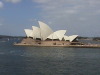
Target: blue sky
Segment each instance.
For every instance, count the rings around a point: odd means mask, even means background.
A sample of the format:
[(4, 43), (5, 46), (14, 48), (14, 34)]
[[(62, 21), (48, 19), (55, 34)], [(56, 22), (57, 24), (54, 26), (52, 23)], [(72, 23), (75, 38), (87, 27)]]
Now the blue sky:
[(54, 31), (62, 29), (66, 29), (67, 31), (66, 35), (71, 35), (76, 34), (81, 36), (85, 36), (94, 37), (100, 36), (100, 0), (0, 0), (0, 35), (12, 35), (21, 36), (25, 35), (24, 30), (26, 28), (30, 28), (31, 30), (31, 26), (38, 26), (38, 22), (36, 21), (42, 21), (48, 24)]

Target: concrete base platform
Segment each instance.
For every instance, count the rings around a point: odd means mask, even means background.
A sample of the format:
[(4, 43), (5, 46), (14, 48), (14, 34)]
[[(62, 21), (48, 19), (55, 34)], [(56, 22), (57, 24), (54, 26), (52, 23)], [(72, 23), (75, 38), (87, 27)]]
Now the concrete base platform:
[(25, 38), (27, 39), (24, 39), (20, 42), (22, 43), (16, 43), (13, 45), (18, 46), (32, 46), (37, 47), (35, 46), (40, 47), (67, 47), (80, 48), (100, 48), (100, 44), (83, 44), (79, 42), (71, 43), (72, 42), (62, 41), (40, 41), (34, 40), (30, 38)]

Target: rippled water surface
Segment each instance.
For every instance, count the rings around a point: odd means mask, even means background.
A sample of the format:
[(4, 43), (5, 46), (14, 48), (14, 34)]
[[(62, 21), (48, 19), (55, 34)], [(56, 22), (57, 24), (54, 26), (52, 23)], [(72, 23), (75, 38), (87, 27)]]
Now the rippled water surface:
[(100, 48), (75, 48), (57, 47), (33, 47), (25, 46), (14, 46), (13, 47), (12, 42), (6, 42), (2, 41), (1, 43), (0, 41), (0, 75), (100, 75)]

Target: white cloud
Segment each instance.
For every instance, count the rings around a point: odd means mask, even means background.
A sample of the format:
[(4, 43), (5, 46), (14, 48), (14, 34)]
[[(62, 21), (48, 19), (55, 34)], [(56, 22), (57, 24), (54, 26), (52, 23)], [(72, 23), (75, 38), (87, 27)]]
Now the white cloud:
[(4, 5), (3, 2), (0, 1), (0, 8), (3, 8)]
[(87, 0), (89, 4), (89, 5), (94, 6), (100, 5), (100, 0)]
[[(100, 16), (100, 0), (32, 0), (32, 1), (37, 3), (38, 5), (37, 7), (41, 9), (41, 13), (39, 14), (42, 16), (40, 16), (43, 21), (49, 24), (50, 23), (52, 23), (53, 28), (57, 29), (58, 27), (61, 28), (61, 27), (64, 28), (69, 28), (70, 31), (69, 32), (75, 33), (75, 29), (76, 30), (77, 30), (76, 32), (81, 33), (79, 34), (84, 33), (83, 35), (85, 35), (86, 32), (88, 32), (89, 25), (91, 27), (91, 26), (100, 24), (100, 22), (98, 21), (100, 18), (97, 16)], [(90, 31), (90, 32), (92, 32), (91, 30), (94, 28), (91, 28)], [(96, 26), (97, 28), (98, 30), (98, 26)], [(86, 31), (81, 31), (84, 30)], [(82, 27), (83, 26), (85, 27)]]
[(78, 12), (75, 10), (67, 10), (66, 13), (73, 14)]
[(38, 3), (47, 3), (51, 0), (32, 0), (34, 3), (34, 1)]
[(21, 2), (23, 0), (5, 0), (6, 2), (17, 3)]
[(86, 21), (87, 19), (83, 17), (80, 17), (79, 20), (82, 21)]
[(0, 23), (0, 26), (4, 25)]
[(97, 10), (99, 14), (98, 8), (99, 10), (100, 4), (100, 0), (32, 0), (32, 1), (37, 3), (40, 4), (36, 7), (38, 7), (42, 10), (41, 15), (43, 17), (45, 17), (45, 19), (54, 18), (58, 19), (61, 18), (66, 18), (67, 20), (68, 17), (72, 17), (76, 19), (77, 18), (72, 15), (78, 15), (79, 18), (79, 15), (81, 19), (81, 16), (84, 16), (84, 18), (90, 16), (88, 15), (92, 16), (90, 15), (95, 15), (98, 13), (96, 12)]
[(37, 6), (43, 9), (41, 10), (48, 12), (46, 13), (50, 12), (54, 11), (52, 12), (56, 11), (59, 12), (57, 11), (61, 12), (64, 11), (62, 12), (68, 11), (66, 12), (71, 12), (72, 13), (78, 11), (83, 11), (88, 9), (89, 10), (95, 9), (93, 8), (94, 6), (96, 10), (96, 8), (99, 8), (100, 6), (100, 0), (33, 0), (33, 2), (39, 3), (39, 6)]

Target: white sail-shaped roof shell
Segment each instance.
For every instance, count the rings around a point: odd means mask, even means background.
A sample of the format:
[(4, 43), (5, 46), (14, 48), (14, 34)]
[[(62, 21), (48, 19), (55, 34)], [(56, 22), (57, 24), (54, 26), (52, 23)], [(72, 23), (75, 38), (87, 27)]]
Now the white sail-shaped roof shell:
[(27, 37), (33, 37), (33, 30), (29, 29), (24, 29), (25, 32)]
[(64, 39), (68, 41), (70, 41), (70, 40), (69, 36), (64, 36)]
[(51, 34), (46, 38), (53, 39), (59, 39), (55, 32)]
[(71, 35), (73, 36), (69, 36), (70, 42), (71, 42), (75, 39), (77, 39), (75, 38), (79, 36), (77, 35)]
[(53, 33), (53, 30), (46, 24), (40, 21), (38, 21), (40, 26), (41, 36), (42, 40), (45, 40), (49, 35)]
[(65, 41), (66, 40), (69, 40), (71, 42), (75, 39), (77, 39), (75, 38), (79, 36), (77, 35), (73, 35), (71, 36), (64, 36)]
[(32, 25), (33, 32), (32, 37), (33, 35), (33, 39), (40, 38), (41, 38), (40, 29), (39, 27), (33, 26)]
[(75, 38), (79, 35), (65, 36), (66, 30), (59, 30), (55, 32), (53, 32), (53, 30), (46, 24), (40, 21), (38, 21), (39, 23), (40, 28), (36, 27), (37, 26), (32, 26), (32, 29), (34, 30), (28, 29), (24, 29), (25, 33), (26, 33), (27, 37), (33, 37), (33, 39), (40, 38), (42, 39), (40, 40), (46, 40), (48, 38), (54, 40), (52, 39), (57, 39), (62, 40), (64, 37), (64, 40), (69, 40), (71, 42), (75, 39), (77, 39)]
[(57, 39), (62, 40), (62, 37), (63, 39), (66, 32), (66, 30), (59, 30), (55, 32), (48, 36), (47, 38), (52, 39)]

